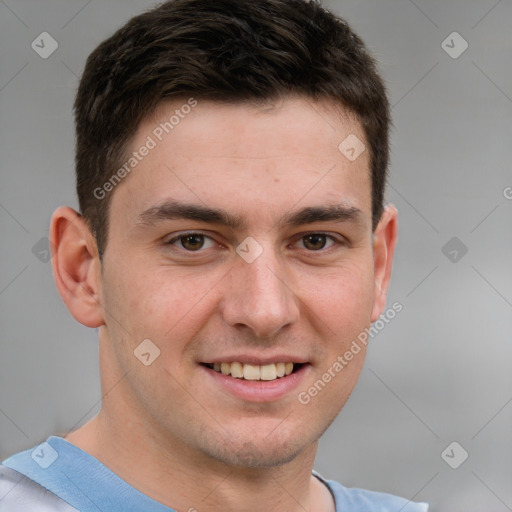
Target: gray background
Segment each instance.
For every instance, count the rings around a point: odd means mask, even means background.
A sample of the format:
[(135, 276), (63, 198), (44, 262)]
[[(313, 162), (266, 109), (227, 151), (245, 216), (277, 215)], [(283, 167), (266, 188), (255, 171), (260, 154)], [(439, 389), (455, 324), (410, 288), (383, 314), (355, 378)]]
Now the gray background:
[[(512, 2), (508, 0), (369, 0), (331, 1), (324, 4), (345, 17), (376, 55), (390, 90), (394, 121), (391, 177), (387, 197), (400, 212), (400, 235), (388, 305), (399, 300), (405, 309), (372, 340), (366, 365), (353, 396), (322, 441), (316, 467), (322, 474), (349, 485), (396, 493), (415, 500), (430, 501), (433, 511), (496, 512), (512, 510), (512, 336), (512, 199), (512, 139)], [(62, 203), (77, 208), (74, 189), (72, 104), (78, 77), (90, 51), (129, 18), (154, 4), (148, 1), (50, 0), (4, 0), (0, 2), (0, 228), (2, 233), (0, 248), (0, 459), (38, 443), (52, 433), (65, 433), (97, 413), (100, 401), (96, 333), (73, 320), (56, 291), (44, 248), (51, 212)], [(48, 59), (42, 59), (30, 46), (42, 31), (48, 31), (60, 46)], [(453, 440), (470, 454), (466, 462), (453, 470), (440, 455)], [(455, 30), (470, 46), (457, 58), (450, 57), (441, 44)], [(461, 39), (447, 39), (453, 53), (461, 50)], [(461, 458), (461, 447), (450, 453), (452, 464)]]

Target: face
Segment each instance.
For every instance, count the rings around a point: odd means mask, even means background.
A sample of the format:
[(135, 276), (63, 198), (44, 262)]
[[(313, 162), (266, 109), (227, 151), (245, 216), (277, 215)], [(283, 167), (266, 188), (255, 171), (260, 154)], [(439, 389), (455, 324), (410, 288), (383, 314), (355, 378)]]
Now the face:
[[(131, 147), (140, 157), (128, 176), (116, 186), (110, 209), (108, 243), (102, 262), (101, 300), (106, 322), (101, 350), (108, 371), (103, 384), (113, 386), (123, 375), (121, 415), (161, 440), (226, 463), (245, 466), (269, 466), (283, 464), (313, 445), (339, 412), (352, 391), (363, 365), (365, 346), (339, 369), (340, 360), (360, 334), (381, 312), (381, 302), (375, 299), (386, 284), (377, 274), (371, 219), (371, 189), (368, 150), (352, 162), (337, 147), (350, 133), (365, 141), (359, 122), (330, 104), (290, 97), (278, 104), (257, 107), (246, 104), (222, 105), (201, 100), (191, 109), (179, 107), (188, 102), (163, 104), (140, 125)], [(177, 108), (181, 118), (167, 134), (161, 126)], [(146, 366), (133, 353), (144, 353)]]

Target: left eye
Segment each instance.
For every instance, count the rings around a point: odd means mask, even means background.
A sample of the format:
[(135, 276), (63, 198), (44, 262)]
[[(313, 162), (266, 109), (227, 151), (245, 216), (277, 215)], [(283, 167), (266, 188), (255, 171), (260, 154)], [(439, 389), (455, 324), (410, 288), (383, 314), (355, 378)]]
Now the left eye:
[(173, 238), (166, 243), (170, 245), (175, 245), (179, 242), (182, 248), (188, 251), (197, 251), (201, 249), (212, 247), (215, 245), (215, 242), (209, 237), (200, 233), (186, 233)]
[(313, 233), (302, 236), (300, 240), (301, 240), (305, 248), (314, 251), (318, 251), (326, 248), (328, 242), (332, 243), (327, 248), (330, 247), (337, 242), (333, 237), (322, 233)]

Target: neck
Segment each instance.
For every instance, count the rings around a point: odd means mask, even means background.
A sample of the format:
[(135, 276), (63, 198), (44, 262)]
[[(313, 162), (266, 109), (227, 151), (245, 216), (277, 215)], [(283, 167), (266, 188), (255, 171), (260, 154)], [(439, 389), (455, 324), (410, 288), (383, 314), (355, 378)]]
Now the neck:
[(133, 487), (157, 501), (176, 510), (194, 512), (212, 512), (220, 510), (235, 510), (239, 512), (251, 512), (268, 509), (277, 512), (334, 512), (332, 498), (327, 488), (311, 475), (317, 448), (316, 443), (289, 463), (278, 467), (264, 468), (245, 468), (228, 466), (203, 454), (192, 453), (191, 449), (172, 439), (162, 439), (153, 432), (149, 432), (134, 422), (129, 428), (113, 421), (105, 405), (98, 416), (82, 427), (66, 436), (66, 440), (93, 456)]

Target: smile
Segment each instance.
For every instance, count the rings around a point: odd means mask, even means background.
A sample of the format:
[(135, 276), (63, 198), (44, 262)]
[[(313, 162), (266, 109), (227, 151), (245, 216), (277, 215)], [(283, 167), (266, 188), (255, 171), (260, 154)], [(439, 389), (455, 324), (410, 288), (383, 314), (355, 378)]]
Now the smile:
[(272, 381), (290, 375), (302, 365), (299, 363), (288, 362), (286, 363), (281, 362), (262, 365), (245, 364), (238, 362), (227, 363), (226, 361), (221, 363), (204, 363), (205, 366), (219, 373), (239, 379), (255, 381)]

